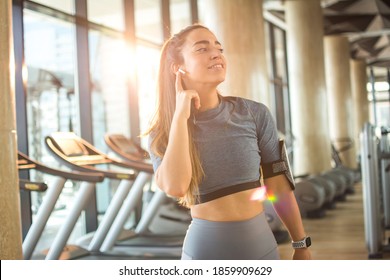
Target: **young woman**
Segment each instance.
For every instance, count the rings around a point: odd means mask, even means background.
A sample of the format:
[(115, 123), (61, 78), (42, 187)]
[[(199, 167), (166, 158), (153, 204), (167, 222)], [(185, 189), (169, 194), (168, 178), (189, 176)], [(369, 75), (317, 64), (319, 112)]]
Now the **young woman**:
[[(283, 153), (283, 147), (279, 142), (277, 131), (270, 112), (263, 104), (239, 97), (225, 97), (219, 94), (217, 86), (225, 80), (227, 65), (221, 44), (208, 28), (198, 24), (187, 27), (175, 35), (164, 44), (161, 55), (158, 85), (159, 102), (154, 120), (149, 130), (149, 148), (155, 171), (156, 184), (168, 195), (179, 198), (182, 204), (190, 208), (193, 220), (185, 237), (181, 259), (279, 259), (276, 241), (265, 217), (262, 199), (254, 199), (254, 195), (261, 190), (266, 189), (267, 194), (276, 197), (274, 207), (290, 234), (294, 249), (293, 259), (310, 259), (310, 238), (306, 236), (302, 223), (301, 216), (293, 193), (294, 183), (288, 169), (288, 163)], [(265, 186), (260, 188), (261, 172)]]

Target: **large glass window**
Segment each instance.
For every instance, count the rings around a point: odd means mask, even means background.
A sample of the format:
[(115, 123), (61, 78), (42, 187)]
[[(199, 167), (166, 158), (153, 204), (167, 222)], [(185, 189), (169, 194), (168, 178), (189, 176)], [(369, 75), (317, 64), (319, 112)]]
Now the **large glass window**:
[[(138, 89), (139, 105), (140, 123), (140, 127), (141, 133), (145, 132), (153, 115), (155, 109), (156, 103), (156, 85), (158, 72), (160, 51), (159, 48), (155, 48), (140, 44), (138, 43), (136, 53), (137, 51), (137, 65)], [(146, 139), (141, 137), (141, 144), (146, 148), (147, 146)]]
[(164, 40), (163, 36), (162, 19), (161, 0), (135, 0), (135, 17), (136, 33), (136, 37), (153, 43), (162, 44)]
[(33, 0), (33, 2), (35, 2), (57, 10), (62, 11), (69, 14), (74, 14), (74, 4), (73, 6), (74, 0)]
[[(370, 121), (380, 127), (390, 127), (390, 81), (388, 75), (389, 70), (383, 67), (376, 67), (372, 66), (367, 69), (367, 73), (369, 80), (367, 83), (367, 90), (368, 94), (367, 97), (369, 102), (370, 108)], [(372, 83), (374, 83), (374, 93), (373, 90)]]
[(290, 101), (288, 81), (287, 60), (286, 43), (285, 30), (277, 26), (270, 22), (266, 21), (266, 34), (268, 47), (267, 56), (269, 68), (271, 99), (271, 108), (276, 119), (278, 131), (282, 134), (285, 140), (289, 158), (291, 163), (293, 156), (294, 136), (291, 127), (291, 118)]
[(53, 132), (63, 130), (63, 131), (78, 130), (78, 125), (76, 121), (76, 116), (77, 112), (74, 94), (75, 60), (75, 30), (74, 25), (25, 9), (24, 20), (25, 59), (28, 71), (27, 88), (28, 136), (29, 134), (29, 151), (30, 155), (37, 160), (49, 160), (49, 156), (45, 158), (46, 152), (42, 141), (44, 137)]
[(88, 20), (92, 22), (96, 23), (119, 30), (123, 31), (125, 29), (124, 26), (123, 0), (87, 0), (88, 16)]
[[(57, 131), (79, 131), (77, 102), (75, 96), (75, 25), (70, 23), (29, 10), (24, 9), (24, 39), (25, 61), (27, 68), (27, 111), (29, 156), (49, 166), (59, 167), (58, 162), (48, 154), (43, 141), (46, 136)], [(37, 246), (37, 250), (48, 248), (67, 211), (66, 205), (72, 201), (74, 192), (78, 190), (78, 185), (68, 181), (55, 207), (55, 215), (51, 216), (44, 234)], [(52, 182), (53, 178), (40, 172), (29, 172), (32, 180), (47, 182)], [(31, 196), (33, 214), (44, 198), (44, 194), (32, 192)], [(83, 226), (79, 226), (75, 233), (85, 230)]]
[(190, 0), (170, 0), (170, 12), (171, 22), (170, 20), (171, 26), (171, 34), (174, 34), (178, 32), (185, 27), (191, 24), (191, 13)]
[(105, 149), (103, 138), (105, 133), (120, 133), (129, 136), (130, 122), (129, 109), (128, 88), (127, 84), (130, 70), (129, 52), (123, 39), (111, 37), (97, 31), (89, 31), (89, 37), (90, 59), (90, 66), (92, 85), (92, 100), (93, 120), (94, 144), (101, 149)]

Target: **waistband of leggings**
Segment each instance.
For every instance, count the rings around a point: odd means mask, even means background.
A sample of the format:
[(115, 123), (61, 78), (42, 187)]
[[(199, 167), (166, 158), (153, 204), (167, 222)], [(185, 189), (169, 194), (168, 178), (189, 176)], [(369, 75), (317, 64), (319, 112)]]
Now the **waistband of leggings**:
[(211, 221), (203, 219), (195, 218), (192, 219), (192, 224), (197, 225), (212, 227), (222, 228), (224, 227), (228, 228), (237, 227), (247, 226), (253, 224), (257, 224), (262, 221), (263, 221), (267, 222), (266, 217), (264, 211), (263, 211), (251, 218), (245, 220), (233, 221)]

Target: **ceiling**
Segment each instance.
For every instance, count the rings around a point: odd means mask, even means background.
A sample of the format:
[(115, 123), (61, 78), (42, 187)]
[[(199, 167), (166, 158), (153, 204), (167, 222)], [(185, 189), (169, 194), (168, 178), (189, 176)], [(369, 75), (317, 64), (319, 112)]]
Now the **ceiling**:
[[(342, 34), (348, 37), (350, 42), (351, 58), (365, 59), (368, 65), (377, 68), (385, 73), (390, 65), (390, 0), (322, 0), (321, 4), (323, 8), (324, 22), (324, 31), (325, 35), (329, 35)], [(284, 23), (284, 2), (293, 0), (264, 0), (264, 11), (270, 16)]]

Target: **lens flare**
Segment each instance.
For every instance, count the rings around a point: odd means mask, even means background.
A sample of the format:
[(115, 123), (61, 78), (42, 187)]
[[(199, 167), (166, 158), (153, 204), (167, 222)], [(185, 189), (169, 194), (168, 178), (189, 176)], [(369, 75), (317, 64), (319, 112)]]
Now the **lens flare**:
[(267, 197), (268, 200), (272, 202), (276, 202), (277, 200), (276, 196), (272, 194), (269, 194)]
[(267, 189), (265, 185), (256, 189), (253, 193), (250, 199), (250, 200), (255, 201), (263, 201), (268, 200), (272, 202), (274, 202), (277, 200), (276, 196), (272, 194), (269, 190), (267, 194)]
[(267, 199), (267, 197), (266, 186), (262, 186), (260, 187), (255, 189), (255, 190), (252, 195), (250, 200), (255, 201), (263, 201)]

